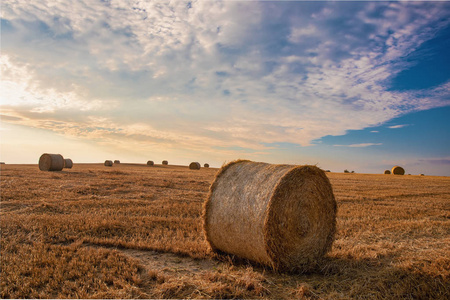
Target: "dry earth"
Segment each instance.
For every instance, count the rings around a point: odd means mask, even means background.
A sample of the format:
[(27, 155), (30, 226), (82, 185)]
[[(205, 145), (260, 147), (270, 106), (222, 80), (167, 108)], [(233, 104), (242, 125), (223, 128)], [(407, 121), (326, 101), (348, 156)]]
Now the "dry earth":
[(181, 166), (122, 164), (106, 167), (100, 164), (75, 164), (73, 168), (58, 172), (41, 172), (36, 165), (1, 165), (1, 201), (0, 205), (1, 245), (1, 264), (0, 285), (2, 298), (228, 298), (315, 299), (447, 299), (450, 291), (450, 177), (353, 174), (327, 173), (331, 181), (338, 204), (338, 230), (332, 251), (315, 271), (305, 274), (279, 274), (263, 267), (230, 256), (219, 256), (209, 252), (202, 233), (201, 207), (217, 169), (190, 170)]

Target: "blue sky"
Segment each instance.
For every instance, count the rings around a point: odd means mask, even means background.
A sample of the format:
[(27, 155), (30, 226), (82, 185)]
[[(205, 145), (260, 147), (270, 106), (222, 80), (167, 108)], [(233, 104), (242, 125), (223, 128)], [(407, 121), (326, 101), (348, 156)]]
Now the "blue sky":
[(449, 114), (450, 110), (450, 57), (447, 53), (450, 45), (450, 2), (304, 1), (19, 1), (2, 0), (1, 20), (1, 161), (8, 163), (37, 163), (40, 153), (60, 153), (76, 162), (99, 162), (110, 159), (132, 162), (160, 161), (166, 159), (175, 164), (187, 164), (193, 161), (219, 166), (224, 162), (239, 158), (275, 163), (312, 164), (338, 172), (348, 169), (360, 173), (380, 173), (398, 164), (403, 166), (407, 173), (450, 176)]

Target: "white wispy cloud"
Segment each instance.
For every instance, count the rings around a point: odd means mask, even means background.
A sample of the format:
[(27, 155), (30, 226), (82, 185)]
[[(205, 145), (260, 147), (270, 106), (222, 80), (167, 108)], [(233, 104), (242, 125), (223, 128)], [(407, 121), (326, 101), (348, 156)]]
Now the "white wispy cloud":
[[(306, 145), (323, 136), (344, 134), (348, 130), (378, 125), (405, 113), (448, 104), (448, 83), (431, 90), (401, 92), (391, 91), (387, 88), (390, 78), (409, 66), (403, 58), (428, 40), (449, 23), (447, 6), (441, 4), (411, 3), (347, 3), (200, 1), (151, 2), (133, 1), (73, 1), (69, 2), (39, 1), (22, 2), (3, 0), (2, 6), (2, 92), (2, 113), (18, 118), (14, 122), (90, 139), (127, 139), (189, 149), (236, 146), (261, 151), (270, 143), (283, 142)], [(366, 147), (380, 144), (354, 144), (347, 147)]]
[(393, 129), (397, 129), (402, 128), (410, 125), (408, 124), (398, 124), (400, 125), (396, 125), (388, 126), (388, 128)]
[(342, 145), (333, 145), (333, 146), (338, 147), (342, 147), (359, 148), (373, 146), (378, 146), (383, 144), (381, 143), (361, 143), (359, 144)]

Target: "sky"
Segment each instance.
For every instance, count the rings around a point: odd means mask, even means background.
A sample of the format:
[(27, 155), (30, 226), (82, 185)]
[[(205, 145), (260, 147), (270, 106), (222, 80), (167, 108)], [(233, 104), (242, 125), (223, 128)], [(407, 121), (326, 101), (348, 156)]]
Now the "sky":
[(102, 162), (107, 159), (138, 163), (167, 160), (172, 164), (186, 165), (195, 160), (216, 167), (238, 158), (271, 163), (296, 164), (313, 164), (332, 172), (381, 173), (395, 165), (403, 166), (407, 174), (450, 175), (450, 26), (450, 2), (392, 1), (140, 1), (124, 0), (24, 1), (2, 0), (1, 14), (0, 161), (8, 163), (37, 163), (42, 153), (59, 153), (77, 163)]

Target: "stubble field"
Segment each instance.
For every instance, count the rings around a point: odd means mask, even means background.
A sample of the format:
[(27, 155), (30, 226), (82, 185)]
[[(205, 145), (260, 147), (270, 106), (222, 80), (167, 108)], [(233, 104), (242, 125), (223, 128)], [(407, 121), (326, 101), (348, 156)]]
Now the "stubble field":
[(338, 203), (337, 232), (332, 250), (315, 271), (304, 274), (279, 274), (260, 266), (228, 256), (219, 256), (209, 252), (202, 231), (201, 209), (217, 169), (190, 170), (181, 166), (154, 166), (123, 164), (106, 167), (100, 164), (74, 164), (73, 168), (58, 172), (41, 172), (36, 165), (1, 165), (1, 257), (0, 289), (2, 298), (254, 298), (283, 299), (447, 299), (450, 291), (450, 177), (406, 176), (328, 173)]

